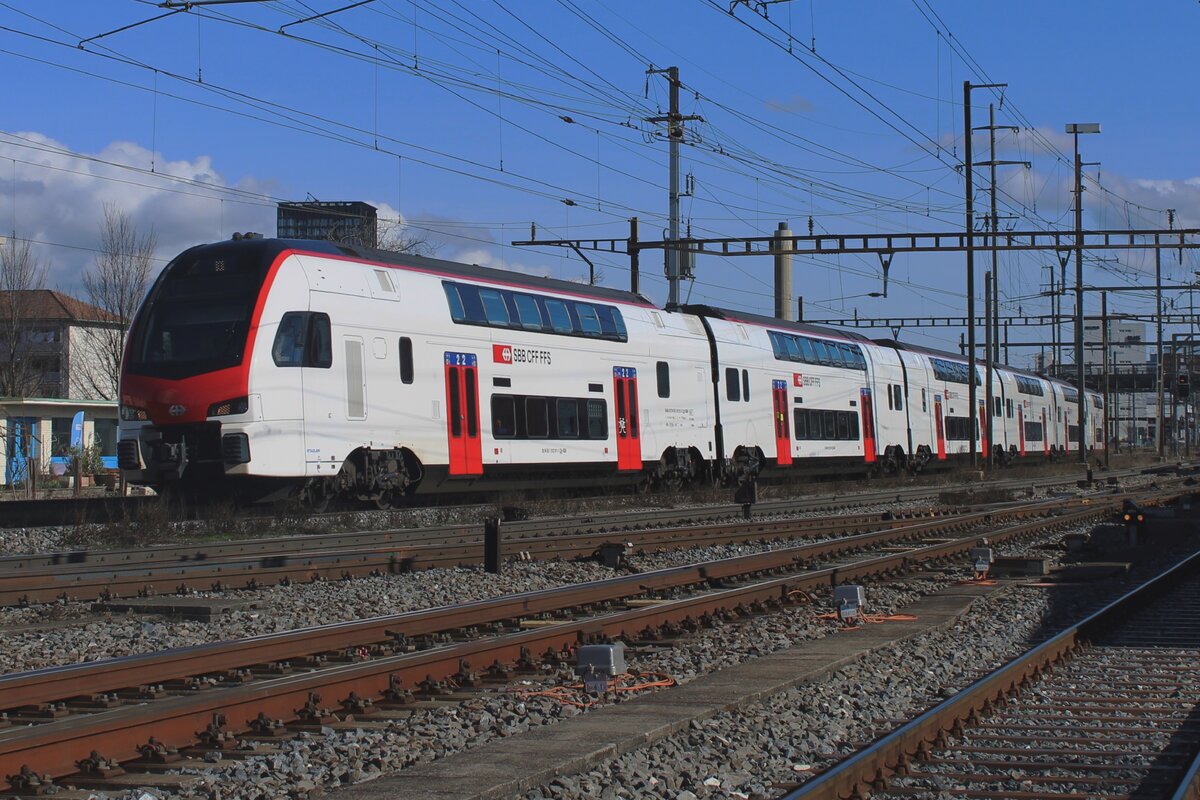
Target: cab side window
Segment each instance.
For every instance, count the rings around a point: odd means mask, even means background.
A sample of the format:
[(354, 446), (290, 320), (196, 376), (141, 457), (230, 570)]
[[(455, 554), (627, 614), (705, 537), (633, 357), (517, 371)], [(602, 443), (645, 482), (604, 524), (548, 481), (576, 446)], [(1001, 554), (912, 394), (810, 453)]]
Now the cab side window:
[(332, 354), (330, 321), (327, 314), (316, 312), (287, 312), (282, 316), (272, 347), (272, 357), (275, 364), (281, 367), (304, 367), (329, 368), (332, 364)]

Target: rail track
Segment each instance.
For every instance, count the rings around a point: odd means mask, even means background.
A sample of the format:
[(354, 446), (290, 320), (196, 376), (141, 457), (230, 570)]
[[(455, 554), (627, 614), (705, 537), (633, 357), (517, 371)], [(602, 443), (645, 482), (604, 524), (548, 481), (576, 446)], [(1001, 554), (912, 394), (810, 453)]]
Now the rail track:
[[(484, 536), (479, 526), (454, 525), (437, 527), (251, 539), (136, 548), (73, 551), (0, 557), (0, 606), (15, 606), (59, 600), (100, 600), (268, 586), (280, 582), (306, 582), (402, 572), (428, 568), (480, 564), (484, 557)], [(792, 537), (817, 538), (846, 535), (883, 527), (898, 527), (914, 517), (945, 514), (954, 509), (936, 508), (879, 513), (843, 514), (827, 518), (794, 519), (785, 515), (837, 510), (868, 504), (930, 497), (929, 488), (852, 494), (840, 497), (769, 501), (756, 506), (756, 520), (742, 520), (742, 506), (714, 506), (527, 520), (505, 524), (501, 550), (540, 559), (588, 557), (607, 544), (627, 545), (630, 552), (652, 552), (682, 547), (736, 543)], [(1004, 504), (997, 504), (994, 514), (1006, 515)], [(1028, 480), (1013, 483), (1027, 489)], [(1008, 488), (1003, 482), (988, 488)]]
[[(563, 663), (579, 643), (617, 638), (641, 642), (700, 628), (715, 619), (754, 614), (809, 599), (809, 593), (834, 584), (894, 574), (959, 556), (985, 537), (996, 542), (1095, 520), (1117, 510), (1126, 495), (1114, 495), (1064, 510), (1060, 501), (1027, 504), (1019, 513), (1025, 519), (1000, 526), (993, 511), (972, 512), (956, 519), (934, 518), (895, 528), (738, 557), (446, 607), (163, 652), (0, 676), (0, 703), (10, 727), (0, 730), (0, 773), (15, 791), (32, 791), (48, 775), (75, 786), (111, 785), (119, 769), (161, 771), (165, 761), (200, 757), (207, 749), (236, 750), (239, 738), (271, 743), (289, 726), (332, 725), (345, 715), (401, 714), (413, 691), (428, 696), (489, 681), (507, 681), (516, 670)], [(1138, 493), (1137, 502), (1148, 505), (1170, 501), (1191, 490), (1180, 488)]]
[[(95, 523), (117, 523), (135, 519), (143, 512), (160, 504), (162, 498), (151, 496), (104, 496), (97, 497), (26, 500), (11, 500), (0, 502), (0, 528), (55, 526)], [(774, 508), (792, 509), (807, 506), (818, 509), (834, 506), (845, 506), (847, 502), (866, 503), (898, 499), (919, 499), (936, 496), (939, 492), (956, 487), (929, 483), (921, 486), (891, 488), (872, 492), (843, 494), (825, 493), (822, 497), (762, 502), (758, 506), (764, 513), (771, 513)], [(1028, 487), (1031, 483), (1041, 486), (1074, 484), (1078, 474), (1045, 476), (1034, 479), (1007, 479), (988, 482), (987, 488), (1014, 489)], [(1122, 478), (1151, 472), (1175, 474), (1192, 468), (1169, 466), (1152, 468), (1134, 468), (1104, 473), (1103, 477)], [(376, 513), (365, 508), (343, 510), (317, 514), (302, 512), (307, 519), (335, 519), (348, 513)], [(279, 510), (257, 511), (251, 507), (243, 510), (241, 516), (250, 519), (269, 519), (280, 516)], [(645, 522), (660, 517), (667, 520), (677, 510), (638, 512)], [(740, 504), (710, 506), (711, 513), (727, 515), (740, 512)], [(455, 506), (437, 506), (446, 510), (454, 510)], [(481, 508), (479, 504), (460, 508)], [(402, 512), (409, 509), (401, 507), (393, 510)]]
[(786, 800), (814, 800), (818, 798), (898, 798), (939, 796), (1016, 800), (1115, 798), (1169, 798), (1179, 800), (1200, 796), (1200, 567), (1198, 553), (1019, 657), (786, 796)]

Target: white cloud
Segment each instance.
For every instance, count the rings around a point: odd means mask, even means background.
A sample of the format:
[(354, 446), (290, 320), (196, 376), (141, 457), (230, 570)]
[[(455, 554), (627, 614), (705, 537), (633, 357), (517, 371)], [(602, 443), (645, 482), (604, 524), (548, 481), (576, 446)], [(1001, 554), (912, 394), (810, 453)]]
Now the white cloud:
[(273, 236), (275, 212), (271, 202), (222, 190), (233, 188), (254, 194), (268, 194), (268, 186), (249, 176), (231, 184), (216, 168), (209, 156), (167, 161), (134, 142), (115, 141), (96, 153), (73, 153), (68, 146), (34, 131), (0, 135), (0, 231), (33, 240), (39, 257), (49, 265), (48, 285), (79, 295), (81, 274), (95, 259), (105, 204), (129, 215), (140, 231), (154, 231), (158, 238), (157, 257), (165, 261), (193, 244), (227, 238), (234, 231), (254, 230)]

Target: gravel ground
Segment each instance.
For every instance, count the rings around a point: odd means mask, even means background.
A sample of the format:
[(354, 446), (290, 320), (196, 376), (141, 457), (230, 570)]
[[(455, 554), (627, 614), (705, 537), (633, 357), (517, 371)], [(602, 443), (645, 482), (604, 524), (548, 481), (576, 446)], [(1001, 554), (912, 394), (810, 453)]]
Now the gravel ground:
[[(616, 573), (591, 562), (550, 562), (509, 562), (501, 576), (488, 575), (479, 568), (436, 569), (412, 573), (247, 590), (230, 590), (219, 594), (199, 593), (193, 596), (250, 600), (254, 607), (233, 611), (211, 622), (174, 620), (144, 615), (99, 615), (90, 610), (90, 603), (60, 602), (22, 608), (0, 608), (0, 627), (5, 645), (0, 654), (0, 674), (90, 661), (396, 613), (612, 577)], [(722, 545), (629, 556), (630, 569), (645, 571), (784, 548), (817, 541), (809, 538)], [(860, 512), (890, 510), (882, 506)]]
[[(176, 797), (192, 800), (277, 797), (294, 790), (360, 781), (581, 713), (580, 709), (545, 698), (521, 694), (575, 679), (562, 671), (460, 703), (415, 712), (407, 721), (394, 723), (386, 729), (331, 730), (306, 735), (281, 745), (282, 752), (253, 757), (200, 776), (198, 784)], [(760, 734), (739, 740), (736, 725), (748, 726), (752, 715), (727, 715), (738, 720), (732, 729), (714, 728), (698, 753), (706, 760), (738, 740), (741, 753), (790, 753), (785, 780), (795, 780), (795, 766), (810, 765), (835, 752), (823, 730), (847, 737), (855, 719), (903, 715), (906, 703), (925, 704), (942, 696), (943, 660), (951, 665), (951, 675), (965, 680), (976, 667), (959, 657), (981, 636), (991, 644), (981, 649), (988, 668), (1017, 645), (994, 631), (1035, 632), (1047, 610), (1047, 589), (1005, 591), (1001, 598), (978, 610), (943, 641), (933, 642), (914, 655), (902, 652), (882, 658), (880, 664), (904, 663), (910, 669), (854, 668), (842, 684), (823, 691), (824, 700), (784, 699), (780, 705), (813, 711), (826, 727), (808, 726), (781, 750), (766, 748)], [(669, 647), (629, 653), (631, 670), (668, 673), (681, 683), (728, 665), (832, 633), (830, 623), (813, 618), (825, 608), (821, 603), (754, 618), (752, 624), (721, 624)], [(745, 770), (747, 786), (761, 771), (750, 757), (738, 758), (722, 773), (673, 767), (681, 752), (695, 750), (689, 740), (671, 751), (668, 743), (653, 773), (638, 758), (542, 788), (542, 797), (665, 797), (689, 790), (699, 796), (739, 796), (703, 783), (715, 779), (730, 789), (739, 770)], [(901, 609), (917, 597), (965, 574), (961, 569), (952, 575), (935, 575), (868, 588), (871, 612), (888, 613)], [(707, 736), (707, 724), (689, 732), (689, 736)], [(1067, 615), (1082, 613), (1084, 602), (1064, 610)], [(866, 714), (872, 703), (884, 703), (882, 712)], [(635, 767), (648, 777), (634, 779)], [(850, 700), (855, 693), (863, 693), (865, 698)]]

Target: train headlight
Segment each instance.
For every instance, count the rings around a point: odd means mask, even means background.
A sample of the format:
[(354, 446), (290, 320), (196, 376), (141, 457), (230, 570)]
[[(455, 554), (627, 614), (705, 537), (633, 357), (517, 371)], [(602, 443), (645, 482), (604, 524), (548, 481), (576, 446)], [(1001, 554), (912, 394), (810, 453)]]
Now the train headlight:
[(126, 421), (145, 421), (149, 420), (149, 415), (147, 410), (139, 407), (129, 406), (122, 404), (119, 408), (119, 415), (121, 420)]
[(208, 409), (207, 416), (211, 417), (216, 416), (223, 416), (243, 414), (247, 412), (249, 407), (248, 398), (244, 396), (212, 404)]

